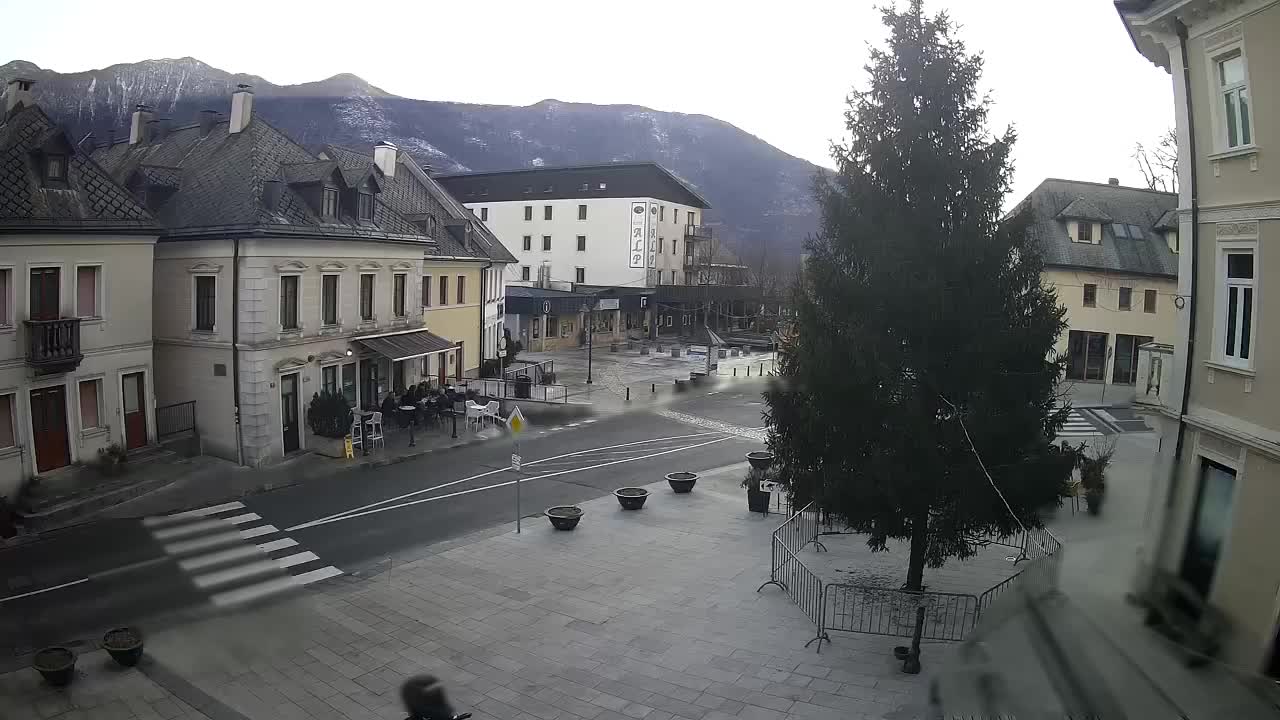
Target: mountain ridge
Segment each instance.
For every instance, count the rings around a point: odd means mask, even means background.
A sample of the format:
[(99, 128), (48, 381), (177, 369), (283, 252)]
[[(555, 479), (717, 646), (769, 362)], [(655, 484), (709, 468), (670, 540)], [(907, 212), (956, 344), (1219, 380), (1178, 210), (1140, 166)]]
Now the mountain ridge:
[(447, 172), (490, 171), (527, 167), (647, 160), (662, 164), (709, 199), (714, 208), (705, 215), (708, 222), (720, 226), (719, 235), (748, 261), (798, 256), (802, 238), (817, 228), (817, 211), (809, 191), (816, 167), (727, 122), (708, 115), (660, 111), (636, 104), (599, 105), (548, 98), (527, 106), (416, 99), (393, 94), (350, 72), (292, 85), (275, 84), (258, 75), (227, 72), (189, 56), (113, 64), (100, 69), (60, 73), (20, 59), (0, 65), (0, 83), (22, 76), (35, 80), (35, 100), (77, 139), (92, 131), (99, 141), (126, 132), (131, 112), (139, 102), (152, 106), (158, 115), (184, 124), (206, 108), (228, 113), (231, 93), (239, 83), (254, 86), (255, 111), (305, 145), (331, 143), (366, 148), (379, 141), (391, 141), (434, 168)]

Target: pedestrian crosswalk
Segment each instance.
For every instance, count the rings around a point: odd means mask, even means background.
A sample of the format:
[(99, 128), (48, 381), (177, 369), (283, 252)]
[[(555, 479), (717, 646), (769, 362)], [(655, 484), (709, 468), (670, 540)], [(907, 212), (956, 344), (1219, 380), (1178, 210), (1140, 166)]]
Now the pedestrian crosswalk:
[(146, 517), (141, 521), (164, 551), (215, 606), (228, 607), (259, 600), (344, 573), (339, 569), (324, 563), (315, 553), (301, 548), (298, 543), (239, 502), (232, 502), (161, 516)]
[(1055, 441), (1084, 438), (1101, 437), (1105, 434), (1100, 431), (1078, 409), (1072, 409), (1065, 423), (1055, 436)]

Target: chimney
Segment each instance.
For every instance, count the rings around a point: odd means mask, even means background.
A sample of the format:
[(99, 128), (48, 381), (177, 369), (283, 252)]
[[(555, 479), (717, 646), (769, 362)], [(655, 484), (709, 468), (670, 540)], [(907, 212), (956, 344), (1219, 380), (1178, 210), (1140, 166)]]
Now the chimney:
[(262, 199), (263, 206), (267, 209), (273, 211), (277, 211), (283, 192), (283, 183), (278, 180), (267, 180), (263, 182)]
[(108, 128), (107, 132), (107, 136), (106, 147), (110, 147), (114, 145), (116, 140), (116, 132), (114, 128)]
[(387, 141), (383, 141), (374, 146), (374, 160), (375, 164), (383, 173), (387, 177), (395, 178), (396, 165), (398, 150), (395, 145)]
[(19, 77), (9, 80), (7, 84), (5, 114), (11, 113), (20, 102), (24, 107), (31, 107), (34, 103), (30, 90), (36, 81)]
[(199, 125), (202, 138), (208, 135), (219, 120), (219, 113), (215, 110), (207, 109), (201, 111), (199, 115)]
[(144, 104), (137, 104), (132, 116), (130, 129), (129, 144), (136, 145), (145, 141), (149, 123), (153, 117), (153, 112), (151, 107)]
[(238, 84), (237, 89), (232, 96), (232, 105), (230, 119), (229, 133), (234, 134), (242, 132), (249, 124), (252, 118), (253, 93), (250, 84)]
[(148, 121), (147, 126), (147, 136), (146, 138), (149, 143), (155, 143), (162, 142), (168, 135), (171, 128), (171, 121), (167, 118), (159, 118)]
[(421, 166), (422, 171), (428, 176), (432, 176), (434, 169), (432, 165), (428, 163), (422, 163)]
[(1108, 179), (1108, 184), (1112, 186), (1119, 186), (1119, 182), (1118, 178), (1112, 177)]

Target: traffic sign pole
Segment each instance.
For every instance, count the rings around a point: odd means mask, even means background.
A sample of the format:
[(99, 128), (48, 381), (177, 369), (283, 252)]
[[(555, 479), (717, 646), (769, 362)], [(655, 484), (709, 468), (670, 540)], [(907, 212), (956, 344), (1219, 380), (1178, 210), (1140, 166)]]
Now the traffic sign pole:
[(520, 454), (519, 437), (528, 425), (518, 406), (514, 406), (507, 420), (507, 424), (510, 431), (515, 436), (514, 452), (511, 457), (511, 469), (516, 473), (515, 486), (517, 534), (521, 533), (522, 526), (521, 509), (521, 492), (522, 458)]

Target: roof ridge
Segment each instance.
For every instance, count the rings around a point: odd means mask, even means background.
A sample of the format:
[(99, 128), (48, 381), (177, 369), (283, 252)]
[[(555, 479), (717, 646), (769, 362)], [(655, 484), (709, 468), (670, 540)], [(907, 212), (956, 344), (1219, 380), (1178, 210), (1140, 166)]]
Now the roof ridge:
[(526, 168), (518, 168), (502, 170), (459, 173), (442, 173), (435, 176), (444, 178), (459, 177), (472, 177), (488, 175), (509, 174), (528, 172), (555, 171), (565, 170), (610, 168), (625, 167), (633, 167), (650, 165), (666, 170), (659, 162), (651, 160), (636, 160), (619, 162), (559, 165), (548, 165)]
[(1064, 178), (1048, 177), (1042, 181), (1041, 185), (1048, 182), (1057, 182), (1098, 187), (1116, 190), (1130, 190), (1162, 195), (1167, 195), (1176, 197), (1179, 193), (1124, 185), (1113, 185), (1109, 183), (1100, 183), (1092, 181), (1076, 180)]

